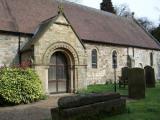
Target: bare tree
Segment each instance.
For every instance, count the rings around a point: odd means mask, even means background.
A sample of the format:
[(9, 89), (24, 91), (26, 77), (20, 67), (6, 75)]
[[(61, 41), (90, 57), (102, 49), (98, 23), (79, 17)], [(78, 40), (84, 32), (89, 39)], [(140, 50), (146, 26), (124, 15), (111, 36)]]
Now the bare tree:
[(151, 30), (151, 34), (160, 42), (160, 23), (158, 27), (154, 28)]
[(115, 6), (116, 14), (119, 16), (127, 17), (128, 16), (132, 16), (132, 13), (128, 5), (126, 4), (119, 4), (121, 5)]
[[(135, 14), (132, 12), (131, 11), (128, 5), (126, 4), (121, 4), (117, 6), (115, 6), (116, 14), (119, 16), (128, 17), (132, 16), (131, 17)], [(140, 25), (144, 27), (144, 29), (145, 29), (150, 32), (154, 27), (153, 21), (152, 23), (148, 18), (144, 17), (140, 17), (142, 18), (134, 18)]]
[(153, 21), (152, 23), (148, 18), (144, 17), (141, 18), (139, 18), (138, 17), (137, 22), (143, 26), (146, 30), (150, 32), (154, 27)]

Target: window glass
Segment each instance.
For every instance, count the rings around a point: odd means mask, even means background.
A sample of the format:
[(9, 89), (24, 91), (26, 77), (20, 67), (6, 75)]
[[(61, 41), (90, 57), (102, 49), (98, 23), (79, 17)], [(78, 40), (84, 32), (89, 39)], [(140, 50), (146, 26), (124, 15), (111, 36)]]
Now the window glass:
[(97, 51), (98, 50), (94, 49), (92, 51), (92, 68), (97, 68)]
[(112, 62), (113, 68), (117, 68), (117, 52), (115, 51), (113, 51), (112, 56)]

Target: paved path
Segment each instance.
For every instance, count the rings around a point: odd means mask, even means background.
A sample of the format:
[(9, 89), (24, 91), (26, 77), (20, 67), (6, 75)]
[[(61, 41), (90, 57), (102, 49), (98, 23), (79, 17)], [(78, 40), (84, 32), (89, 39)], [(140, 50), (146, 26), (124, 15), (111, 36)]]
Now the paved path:
[(10, 107), (0, 107), (0, 120), (51, 120), (51, 116), (50, 111), (51, 108), (57, 107), (57, 102), (60, 97), (65, 96), (66, 96), (66, 94), (62, 94), (60, 95), (56, 95), (50, 96), (47, 100), (39, 101), (39, 102), (26, 105), (21, 105)]

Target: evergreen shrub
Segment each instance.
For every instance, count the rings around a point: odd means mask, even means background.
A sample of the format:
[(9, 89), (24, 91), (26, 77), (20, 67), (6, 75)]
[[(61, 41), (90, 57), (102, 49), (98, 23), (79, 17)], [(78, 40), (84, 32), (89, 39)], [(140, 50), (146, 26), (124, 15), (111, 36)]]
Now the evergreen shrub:
[(0, 104), (3, 105), (11, 105), (20, 104), (25, 103), (23, 104), (34, 102), (43, 98), (44, 96), (41, 82), (38, 76), (34, 70), (30, 68), (23, 69), (21, 68), (12, 68), (4, 67), (0, 69)]

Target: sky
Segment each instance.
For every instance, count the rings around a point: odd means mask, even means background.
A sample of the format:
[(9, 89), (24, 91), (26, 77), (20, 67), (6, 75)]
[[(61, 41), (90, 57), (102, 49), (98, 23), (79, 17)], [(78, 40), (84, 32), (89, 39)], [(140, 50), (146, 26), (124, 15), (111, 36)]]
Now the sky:
[[(135, 13), (135, 17), (139, 17), (138, 18), (142, 17), (146, 17), (156, 25), (160, 24), (160, 0), (112, 0), (113, 5), (116, 5), (117, 6), (121, 4), (125, 4), (129, 6), (130, 10)], [(78, 3), (84, 5), (98, 9), (99, 9), (99, 4), (103, 1), (101, 0), (69, 0), (67, 1), (72, 1), (73, 3), (73, 1)]]

